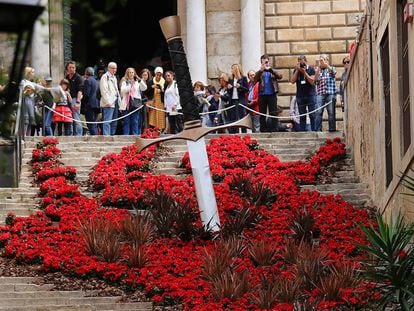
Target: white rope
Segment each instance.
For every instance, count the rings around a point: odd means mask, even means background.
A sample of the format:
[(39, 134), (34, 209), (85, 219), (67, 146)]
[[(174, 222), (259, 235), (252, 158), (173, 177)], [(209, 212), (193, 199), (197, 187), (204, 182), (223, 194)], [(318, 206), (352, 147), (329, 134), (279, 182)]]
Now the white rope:
[(90, 121), (76, 120), (72, 118), (66, 116), (47, 106), (45, 106), (46, 108), (60, 116), (65, 118), (66, 119), (71, 120), (74, 122), (86, 124), (98, 124), (111, 123), (111, 122), (120, 120), (127, 117), (132, 114), (140, 110), (144, 107), (144, 105), (135, 110), (130, 112), (127, 114), (118, 118), (105, 121)]
[[(218, 113), (219, 114), (224, 111), (228, 110), (236, 106), (234, 105), (230, 106), (225, 108), (212, 111), (204, 112), (198, 114), (203, 115), (214, 113)], [(159, 111), (167, 113), (169, 112), (163, 109), (158, 108), (151, 106), (146, 106), (149, 108)], [(177, 112), (177, 114), (184, 114), (181, 112)]]
[[(256, 114), (272, 118), (279, 119), (292, 119), (292, 116), (275, 116), (261, 113), (250, 108), (242, 104), (238, 104), (241, 106), (245, 108), (245, 109), (255, 113)], [(332, 100), (324, 105), (315, 109), (314, 110), (303, 114), (297, 115), (294, 116), (297, 117), (306, 116), (315, 112), (321, 109), (322, 109), (332, 103)]]

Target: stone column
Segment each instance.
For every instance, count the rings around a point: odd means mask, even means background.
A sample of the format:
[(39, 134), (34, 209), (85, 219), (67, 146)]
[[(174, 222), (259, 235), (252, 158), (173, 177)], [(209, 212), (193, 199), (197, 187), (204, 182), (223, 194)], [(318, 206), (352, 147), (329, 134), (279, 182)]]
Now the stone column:
[(50, 68), (50, 73), (53, 79), (53, 84), (57, 84), (64, 76), (64, 67), (63, 28), (63, 19), (62, 0), (49, 0), (49, 8), (50, 16), (49, 14), (50, 42), (50, 55), (51, 59)]
[(34, 28), (32, 40), (31, 57), (31, 65), (35, 70), (37, 75), (45, 77), (50, 75), (50, 57), (49, 48), (50, 44), (49, 39), (49, 19), (48, 0), (41, 0), (40, 4), (44, 6), (45, 8), (43, 12), (35, 23)]
[(207, 78), (207, 70), (206, 35), (206, 15), (205, 0), (192, 0), (186, 2), (186, 21), (187, 46), (185, 49), (187, 56), (190, 73), (193, 82), (199, 80), (203, 81), (204, 83), (208, 83)]
[(241, 0), (241, 57), (243, 70), (246, 75), (248, 70), (258, 70), (260, 65), (260, 57), (263, 53), (261, 51), (261, 23), (262, 19), (261, 14), (261, 0)]

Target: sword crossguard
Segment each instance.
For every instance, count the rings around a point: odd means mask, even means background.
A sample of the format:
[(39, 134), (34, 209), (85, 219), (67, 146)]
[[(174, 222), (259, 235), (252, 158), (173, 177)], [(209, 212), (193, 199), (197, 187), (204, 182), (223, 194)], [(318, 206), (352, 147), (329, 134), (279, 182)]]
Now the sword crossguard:
[(245, 117), (235, 122), (215, 127), (206, 127), (202, 126), (201, 120), (197, 120), (189, 121), (185, 122), (183, 131), (177, 134), (169, 136), (161, 137), (154, 139), (147, 139), (138, 137), (136, 141), (137, 151), (140, 152), (146, 148), (154, 144), (166, 141), (177, 139), (190, 140), (194, 142), (207, 135), (208, 133), (229, 128), (234, 127), (248, 128), (251, 129), (252, 127), (251, 119), (250, 115), (246, 115)]

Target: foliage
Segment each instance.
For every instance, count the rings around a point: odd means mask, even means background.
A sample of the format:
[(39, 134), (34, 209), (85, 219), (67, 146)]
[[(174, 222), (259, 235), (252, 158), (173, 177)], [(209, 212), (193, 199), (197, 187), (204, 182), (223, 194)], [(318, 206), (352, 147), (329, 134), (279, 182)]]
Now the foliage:
[(404, 217), (399, 214), (395, 219), (391, 218), (389, 223), (386, 223), (384, 217), (378, 214), (376, 217), (377, 224), (362, 228), (367, 237), (369, 244), (359, 246), (370, 254), (370, 259), (364, 262), (362, 277), (367, 280), (371, 281), (377, 286), (373, 289), (381, 294), (381, 298), (376, 303), (382, 308), (397, 305), (400, 310), (414, 310), (414, 246), (413, 242), (414, 236), (414, 223), (405, 223)]

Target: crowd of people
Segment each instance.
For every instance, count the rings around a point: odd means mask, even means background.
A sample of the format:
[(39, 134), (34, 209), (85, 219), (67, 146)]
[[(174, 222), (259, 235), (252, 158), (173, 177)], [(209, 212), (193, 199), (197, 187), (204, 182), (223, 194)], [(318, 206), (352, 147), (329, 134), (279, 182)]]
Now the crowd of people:
[[(61, 79), (58, 86), (53, 86), (51, 77), (35, 79), (35, 69), (26, 66), (22, 83), (22, 110), (24, 134), (29, 136), (38, 135), (48, 136), (55, 135), (79, 136), (84, 135), (139, 135), (148, 127), (155, 128), (165, 134), (175, 134), (183, 130), (183, 117), (178, 88), (174, 72), (170, 70), (165, 71), (161, 66), (154, 69), (144, 68), (139, 73), (132, 67), (127, 68), (121, 78), (118, 74), (116, 62), (99, 63), (93, 67), (87, 67), (82, 75), (77, 72), (76, 63), (70, 60), (65, 66), (65, 77)], [(305, 55), (299, 55), (289, 82), (296, 85), (296, 93), (291, 102), (289, 120), (282, 116), (283, 110), (277, 105), (279, 82), (283, 77), (281, 73), (271, 67), (269, 55), (263, 54), (260, 59), (260, 70), (250, 70), (245, 74), (240, 64), (232, 64), (230, 74), (223, 72), (218, 76), (218, 87), (196, 80), (193, 85), (194, 96), (199, 106), (200, 118), (204, 126), (212, 127), (235, 122), (248, 115), (252, 118), (252, 132), (303, 131), (322, 131), (322, 118), (325, 107), (328, 114), (328, 123), (329, 131), (336, 131), (336, 122), (335, 111), (337, 91), (336, 86), (336, 68), (330, 64), (328, 55), (322, 53), (317, 59), (314, 66), (309, 65)], [(234, 134), (239, 131), (236, 127), (229, 127), (226, 131)], [(346, 70), (349, 58), (344, 58), (343, 63)], [(343, 98), (342, 87), (339, 92)], [(347, 76), (345, 71), (342, 80)]]

